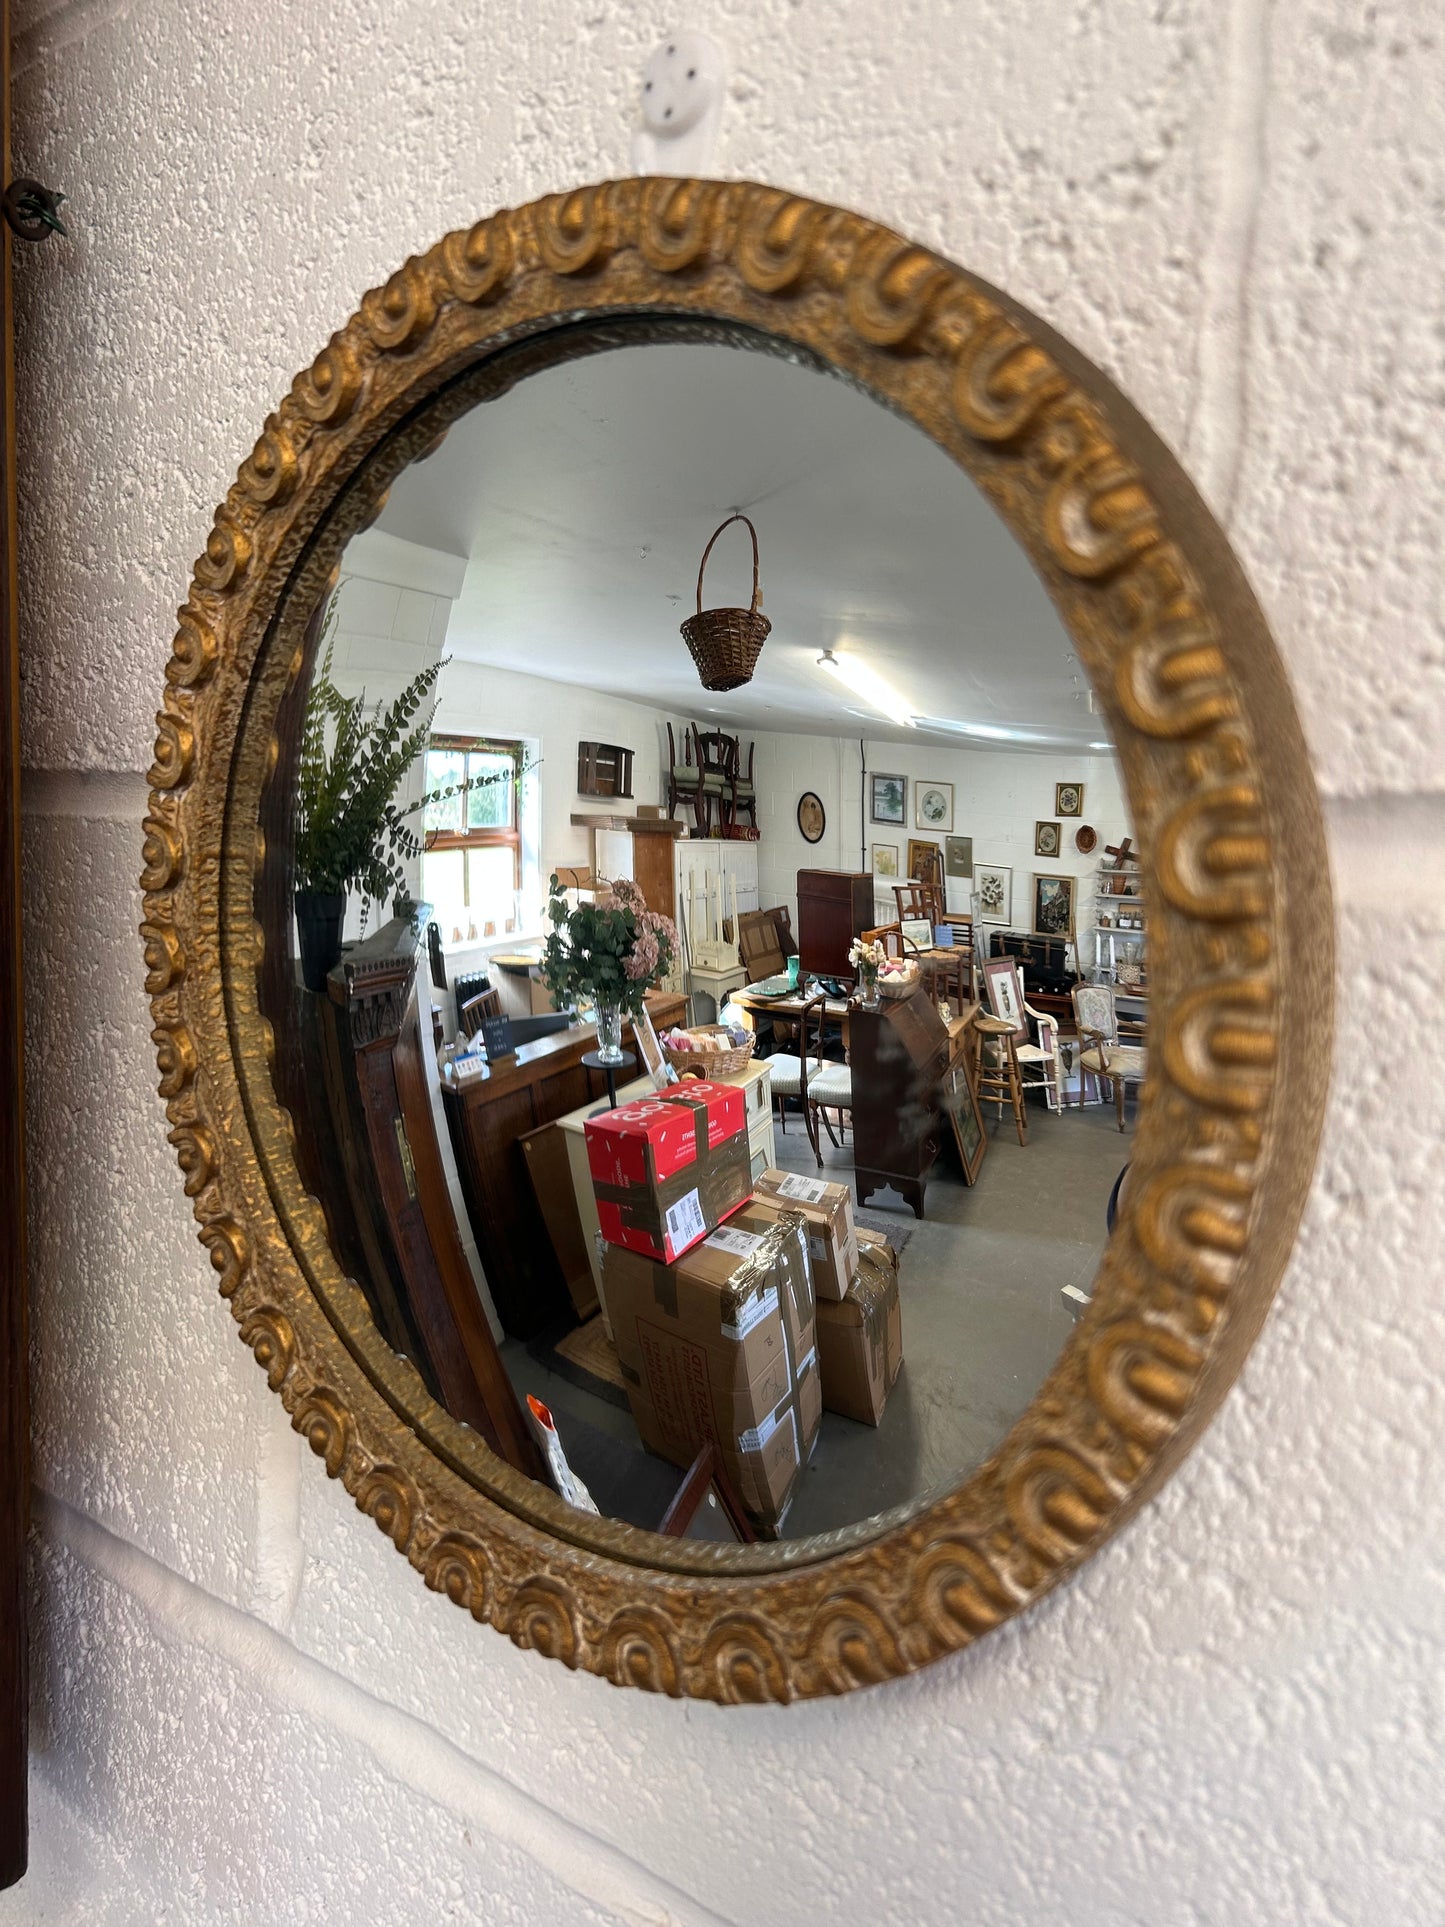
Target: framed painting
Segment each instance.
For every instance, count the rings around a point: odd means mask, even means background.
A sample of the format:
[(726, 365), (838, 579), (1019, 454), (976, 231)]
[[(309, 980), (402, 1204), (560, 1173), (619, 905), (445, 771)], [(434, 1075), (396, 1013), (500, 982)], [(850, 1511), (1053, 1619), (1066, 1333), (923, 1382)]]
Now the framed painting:
[(943, 833), (952, 831), (954, 804), (954, 786), (950, 783), (926, 781), (919, 779), (915, 785), (915, 823), (918, 828)]
[(906, 824), (907, 779), (904, 775), (872, 773), (870, 777), (870, 812), (872, 821), (901, 827)]
[(967, 879), (973, 877), (972, 837), (947, 835), (944, 842), (945, 860), (945, 872), (947, 876)]
[(1033, 881), (1033, 911), (1032, 930), (1039, 935), (1069, 937), (1074, 931), (1074, 903), (1076, 880), (1072, 877), (1035, 874)]
[(980, 923), (1007, 925), (1011, 919), (1012, 867), (989, 864), (978, 864), (974, 872), (974, 890), (976, 914)]
[(1059, 817), (1078, 817), (1082, 815), (1083, 808), (1084, 786), (1081, 782), (1064, 782), (1056, 785), (1055, 806), (1055, 814)]
[(966, 1184), (971, 1186), (976, 1182), (987, 1147), (986, 1130), (976, 1090), (964, 1067), (960, 1064), (949, 1072), (943, 1087), (942, 1106), (947, 1115)]
[(1057, 858), (1060, 854), (1062, 843), (1061, 825), (1057, 822), (1039, 820), (1035, 826), (1035, 854), (1050, 858)]
[(871, 846), (873, 875), (880, 877), (896, 878), (899, 874), (899, 850), (897, 845), (880, 843), (876, 843)]

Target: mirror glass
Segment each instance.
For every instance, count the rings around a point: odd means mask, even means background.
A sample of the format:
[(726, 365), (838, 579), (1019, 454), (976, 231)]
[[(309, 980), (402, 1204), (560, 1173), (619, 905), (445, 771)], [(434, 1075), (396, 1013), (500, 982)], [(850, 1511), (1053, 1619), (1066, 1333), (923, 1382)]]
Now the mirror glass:
[[(852, 1526), (955, 1485), (992, 1452), (1035, 1393), (1088, 1300), (1137, 1118), (1148, 992), (1145, 916), (1127, 801), (1089, 681), (1042, 583), (981, 492), (926, 435), (836, 374), (766, 343), (628, 338), (616, 328), (604, 347), (497, 387), (396, 481), (376, 521), (350, 542), (281, 738), (288, 890), (271, 907), (264, 995), (303, 1170), (381, 1333), (446, 1409), (572, 1502), (643, 1527), (709, 1538), (798, 1538)], [(717, 530), (702, 586), (699, 647), (709, 682), (679, 631), (698, 610), (699, 562)]]

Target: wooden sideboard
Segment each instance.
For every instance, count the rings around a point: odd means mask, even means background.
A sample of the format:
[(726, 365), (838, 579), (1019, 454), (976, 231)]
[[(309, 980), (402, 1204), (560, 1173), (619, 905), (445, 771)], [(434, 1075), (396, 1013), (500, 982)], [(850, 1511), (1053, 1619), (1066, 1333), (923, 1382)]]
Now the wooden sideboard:
[[(579, 1026), (523, 1046), (463, 1085), (443, 1083), (443, 1096), (468, 1212), (498, 1317), (508, 1335), (525, 1340), (573, 1315), (570, 1296), (537, 1202), (520, 1142), (523, 1136), (606, 1094), (605, 1077), (582, 1063), (582, 1055), (597, 1048), (595, 1027)], [(656, 992), (646, 1000), (658, 1030), (686, 1021), (683, 998)]]
[(853, 1081), (853, 1123), (857, 1200), (861, 1206), (876, 1191), (889, 1185), (903, 1196), (919, 1219), (923, 1217), (926, 1180), (938, 1153), (940, 1141), (939, 1090), (950, 1060), (950, 1035), (931, 999), (920, 989), (904, 999), (883, 999), (872, 1013), (855, 1005), (849, 1011), (849, 1055)]

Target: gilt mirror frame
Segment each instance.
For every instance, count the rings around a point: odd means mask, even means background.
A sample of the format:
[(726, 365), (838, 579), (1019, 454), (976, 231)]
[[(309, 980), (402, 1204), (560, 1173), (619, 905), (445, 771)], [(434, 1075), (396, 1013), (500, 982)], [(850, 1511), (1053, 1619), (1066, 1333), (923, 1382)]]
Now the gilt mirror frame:
[[(1322, 825), (1302, 735), (1277, 652), (1237, 561), (1179, 464), (1114, 386), (1053, 331), (976, 277), (862, 217), (764, 185), (655, 178), (590, 185), (479, 221), (405, 263), (298, 376), (240, 468), (196, 566), (166, 673), (145, 831), (143, 944), (169, 1135), (224, 1299), (294, 1426), (427, 1583), (520, 1644), (623, 1684), (729, 1702), (833, 1694), (906, 1673), (968, 1644), (1052, 1588), (1124, 1522), (1185, 1456), (1242, 1365), (1291, 1248), (1314, 1160), (1328, 1075), (1333, 931)], [(576, 1512), (505, 1464), (431, 1399), (413, 1368), (387, 1348), (332, 1253), (320, 1204), (306, 1192), (271, 1073), (272, 1036), (258, 988), (266, 947), (256, 908), (267, 865), (261, 801), (278, 755), (277, 710), (307, 664), (307, 619), (333, 582), (346, 541), (379, 513), (390, 480), (474, 400), (507, 353), (531, 370), (577, 352), (576, 333), (630, 319), (725, 336), (730, 327), (843, 374), (930, 435), (983, 490), (1048, 587), (1106, 709), (1127, 785), (1151, 922), (1150, 1067), (1133, 1144), (1133, 1181), (1086, 1310), (1032, 1403), (985, 1463), (952, 1488), (821, 1538), (738, 1547), (677, 1541)]]

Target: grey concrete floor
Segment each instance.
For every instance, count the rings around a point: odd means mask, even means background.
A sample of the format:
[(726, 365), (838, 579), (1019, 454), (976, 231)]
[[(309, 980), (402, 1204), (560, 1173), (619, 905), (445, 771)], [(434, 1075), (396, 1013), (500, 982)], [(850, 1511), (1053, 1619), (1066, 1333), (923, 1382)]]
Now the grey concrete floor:
[[(987, 1114), (988, 1149), (975, 1187), (964, 1185), (950, 1146), (929, 1178), (924, 1221), (890, 1193), (875, 1194), (863, 1211), (864, 1222), (908, 1234), (899, 1265), (904, 1364), (877, 1429), (825, 1412), (816, 1450), (798, 1485), (783, 1533), (788, 1539), (828, 1532), (955, 1484), (995, 1449), (1051, 1368), (1083, 1305), (1063, 1288), (1089, 1293), (1105, 1239), (1105, 1210), (1113, 1183), (1129, 1155), (1133, 1129), (1120, 1137), (1111, 1103), (1052, 1114), (1036, 1099), (1029, 1104), (1029, 1144), (1021, 1147), (1011, 1126)], [(558, 1377), (509, 1340), (502, 1353), (516, 1385), (551, 1404), (575, 1467), (603, 1509), (641, 1525), (656, 1525), (681, 1476), (640, 1449), (629, 1413)], [(775, 1140), (781, 1168), (816, 1174), (818, 1169), (799, 1122)], [(851, 1181), (852, 1142), (835, 1149), (823, 1138), (824, 1176)]]

